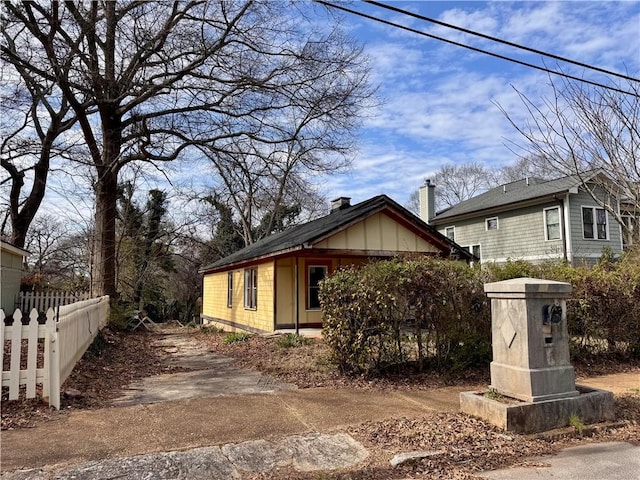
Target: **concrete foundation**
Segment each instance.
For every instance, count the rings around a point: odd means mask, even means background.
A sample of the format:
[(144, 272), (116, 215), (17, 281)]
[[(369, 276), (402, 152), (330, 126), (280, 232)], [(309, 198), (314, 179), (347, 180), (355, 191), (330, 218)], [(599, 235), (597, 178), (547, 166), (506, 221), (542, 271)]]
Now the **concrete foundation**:
[(613, 394), (607, 391), (576, 385), (579, 395), (565, 398), (560, 398), (546, 401), (528, 402), (520, 401), (506, 397), (498, 401), (485, 396), (485, 392), (461, 392), (460, 397), (460, 405), (463, 412), (478, 417), (507, 431), (524, 434), (541, 432), (567, 426), (572, 415), (576, 415), (583, 424), (587, 424), (615, 420)]

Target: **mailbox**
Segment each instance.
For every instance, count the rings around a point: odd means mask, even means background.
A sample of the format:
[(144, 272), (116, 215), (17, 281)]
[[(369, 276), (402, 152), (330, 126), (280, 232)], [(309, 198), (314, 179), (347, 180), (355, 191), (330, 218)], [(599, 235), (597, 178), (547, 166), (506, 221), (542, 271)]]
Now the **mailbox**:
[(491, 300), (492, 316), (492, 340), (493, 360), (491, 364), (491, 386), (501, 394), (529, 402), (536, 402), (578, 395), (575, 385), (574, 371), (569, 361), (569, 349), (566, 316), (566, 300), (571, 292), (571, 284), (528, 278), (520, 278), (485, 284), (485, 291)]
[(557, 324), (561, 323), (562, 319), (563, 313), (562, 307), (560, 301), (556, 300), (553, 304), (544, 304), (542, 308), (542, 313), (543, 325)]

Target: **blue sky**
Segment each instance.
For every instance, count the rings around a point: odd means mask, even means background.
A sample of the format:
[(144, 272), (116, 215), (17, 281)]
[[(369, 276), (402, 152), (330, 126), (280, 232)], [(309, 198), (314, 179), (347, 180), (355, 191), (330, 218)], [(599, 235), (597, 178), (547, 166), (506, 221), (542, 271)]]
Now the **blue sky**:
[[(344, 14), (345, 28), (364, 45), (372, 66), (371, 79), (378, 87), (382, 105), (370, 113), (360, 133), (360, 145), (349, 171), (329, 178), (317, 178), (318, 191), (329, 200), (341, 196), (351, 196), (353, 204), (379, 194), (386, 194), (405, 205), (411, 193), (443, 165), (451, 163), (480, 162), (492, 168), (515, 162), (516, 156), (505, 146), (511, 141), (521, 142), (519, 137), (495, 104), (499, 103), (517, 120), (527, 117), (512, 85), (534, 101), (549, 93), (547, 74), (348, 14)], [(426, 2), (392, 2), (393, 6), (465, 28), (611, 70), (640, 77), (640, 1), (606, 2), (565, 1), (506, 2)], [(77, 174), (50, 180), (46, 201), (40, 213), (90, 222), (93, 212), (92, 196), (85, 179)], [(541, 57), (356, 1), (344, 4), (350, 8), (456, 41), (543, 66)], [(211, 185), (212, 180), (207, 163), (182, 165), (178, 163), (163, 166), (163, 171), (134, 164), (125, 172), (128, 177), (143, 176), (141, 192), (153, 188), (166, 188), (167, 179), (176, 187)], [(601, 82), (609, 80), (601, 74), (563, 63), (566, 72)], [(188, 214), (188, 210), (181, 207), (171, 210), (177, 215)], [(556, 68), (556, 61), (546, 59), (547, 67)]]
[[(384, 102), (366, 121), (361, 134), (361, 143), (350, 171), (331, 178), (322, 189), (329, 199), (339, 196), (351, 196), (354, 203), (382, 193), (405, 205), (411, 192), (444, 164), (477, 161), (493, 168), (514, 162), (517, 157), (505, 146), (511, 141), (522, 142), (495, 103), (499, 104), (519, 121), (526, 118), (523, 106), (512, 86), (535, 100), (550, 92), (546, 73), (477, 53), (345, 13), (345, 19), (352, 34), (364, 44), (373, 69), (372, 77)], [(394, 6), (462, 27), (585, 63), (636, 77), (640, 76), (640, 2), (590, 2), (576, 1), (554, 2), (388, 2)], [(542, 57), (363, 3), (354, 2), (347, 7), (439, 36), (528, 62), (556, 69), (558, 64), (555, 60)], [(599, 82), (608, 82), (605, 75), (568, 64), (560, 64), (565, 72)]]

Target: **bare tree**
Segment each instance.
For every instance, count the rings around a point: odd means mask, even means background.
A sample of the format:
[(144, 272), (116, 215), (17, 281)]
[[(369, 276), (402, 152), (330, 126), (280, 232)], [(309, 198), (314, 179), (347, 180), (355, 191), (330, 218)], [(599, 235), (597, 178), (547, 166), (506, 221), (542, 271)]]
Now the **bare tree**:
[[(627, 235), (631, 234), (630, 225), (624, 221), (618, 201), (626, 202), (631, 210), (640, 211), (640, 83), (628, 80), (624, 87), (617, 86), (628, 93), (596, 87), (565, 79), (558, 82), (550, 78), (551, 95), (537, 101), (516, 90), (528, 113), (528, 120), (521, 124), (511, 114), (500, 107), (502, 111), (526, 142), (520, 149), (527, 155), (533, 156), (561, 175), (577, 175), (594, 200), (610, 214), (622, 227)], [(605, 174), (593, 176), (596, 171)], [(598, 194), (599, 189), (604, 191), (605, 195)]]
[[(66, 99), (62, 98), (51, 80), (37, 78), (21, 65), (17, 65), (14, 71), (4, 67), (0, 71), (0, 103), (2, 107), (0, 118), (0, 127), (4, 135), (0, 146), (0, 163), (6, 175), (0, 181), (0, 185), (8, 189), (8, 200), (5, 217), (2, 222), (1, 234), (8, 236), (14, 245), (24, 248), (29, 227), (34, 219), (44, 197), (52, 160), (57, 157), (66, 158), (74, 153), (73, 143), (64, 145), (62, 135), (76, 123)], [(3, 39), (7, 45), (13, 45), (13, 39), (3, 30)], [(10, 225), (10, 235), (7, 235), (7, 220)]]
[(561, 177), (561, 173), (554, 169), (546, 162), (544, 158), (529, 155), (517, 158), (513, 164), (506, 165), (495, 170), (496, 185), (513, 182), (532, 177), (548, 180)]
[(457, 165), (444, 165), (435, 174), (432, 179), (437, 187), (435, 191), (436, 199), (436, 205), (438, 209), (453, 206), (463, 201), (473, 197), (495, 186), (493, 182), (494, 174), (491, 170), (476, 162)]
[(244, 240), (247, 245), (276, 230), (283, 211), (294, 204), (315, 211), (319, 197), (314, 190), (313, 177), (339, 171), (348, 164), (348, 156), (355, 143), (354, 132), (360, 121), (360, 109), (371, 101), (374, 92), (367, 86), (368, 70), (360, 48), (335, 29), (326, 35), (315, 35), (301, 46), (299, 53), (281, 73), (287, 84), (295, 85), (281, 100), (277, 115), (270, 119), (268, 139), (251, 136), (236, 137), (223, 148), (209, 146), (203, 150), (210, 159), (222, 184), (218, 193), (227, 197), (242, 226)]
[(88, 287), (89, 273), (90, 248), (89, 235), (84, 231), (70, 231), (64, 222), (49, 216), (37, 215), (34, 219), (26, 239), (25, 247), (30, 251), (28, 262), (29, 266), (27, 280), (34, 289), (41, 288), (51, 288), (63, 290), (85, 291)]
[[(301, 15), (294, 17), (288, 3), (235, 0), (172, 2), (128, 1), (26, 3), (4, 2), (3, 32), (5, 40), (1, 47), (3, 59), (18, 69), (25, 69), (34, 79), (53, 83), (76, 117), (80, 134), (89, 150), (88, 162), (94, 171), (93, 186), (96, 199), (94, 293), (115, 295), (116, 207), (118, 176), (124, 166), (133, 161), (168, 162), (188, 154), (190, 146), (205, 146), (211, 151), (226, 151), (231, 139), (246, 138), (268, 145), (276, 138), (279, 143), (291, 133), (282, 130), (281, 113), (293, 104), (304, 108), (299, 92), (324, 63), (335, 61), (321, 54), (329, 44), (326, 35), (304, 29), (312, 23)], [(365, 78), (351, 76), (357, 65), (357, 54), (350, 69), (325, 78), (334, 85), (360, 78), (364, 88)], [(361, 96), (354, 95), (352, 114), (356, 119)], [(345, 52), (352, 49), (345, 43)]]

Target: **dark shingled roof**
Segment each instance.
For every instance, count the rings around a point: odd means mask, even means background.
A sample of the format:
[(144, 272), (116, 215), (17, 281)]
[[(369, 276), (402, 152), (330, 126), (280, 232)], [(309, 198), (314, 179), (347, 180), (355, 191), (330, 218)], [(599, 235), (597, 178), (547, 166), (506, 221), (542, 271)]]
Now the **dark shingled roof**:
[(434, 237), (440, 240), (442, 247), (446, 247), (448, 251), (452, 249), (463, 258), (473, 259), (470, 254), (409, 211), (385, 195), (379, 195), (363, 202), (333, 212), (325, 216), (301, 225), (292, 227), (285, 231), (270, 235), (236, 252), (201, 269), (201, 273), (216, 270), (222, 267), (304, 248), (307, 245), (323, 238), (385, 209), (389, 208), (401, 214), (418, 227), (428, 231)]
[(548, 181), (534, 177), (528, 179), (529, 185), (525, 179), (502, 185), (458, 204), (437, 214), (430, 223), (439, 224), (454, 217), (470, 214), (489, 209), (496, 208), (531, 200), (547, 197), (564, 192), (581, 185), (582, 181), (577, 174)]

